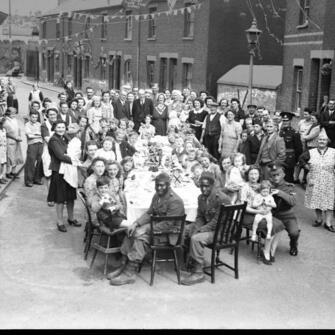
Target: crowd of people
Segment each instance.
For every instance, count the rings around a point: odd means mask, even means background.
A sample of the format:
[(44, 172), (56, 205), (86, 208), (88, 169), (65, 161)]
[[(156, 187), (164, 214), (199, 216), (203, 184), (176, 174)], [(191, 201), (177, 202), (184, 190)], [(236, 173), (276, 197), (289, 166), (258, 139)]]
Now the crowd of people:
[[(128, 233), (121, 242), (122, 266), (107, 276), (113, 286), (134, 283), (137, 269), (148, 250), (149, 222), (151, 214), (172, 216), (185, 214), (184, 202), (173, 190), (172, 186), (184, 177), (189, 178), (200, 190), (196, 221), (188, 224), (185, 235), (189, 240), (189, 252), (193, 265), (190, 272), (183, 277), (182, 284), (190, 285), (203, 281), (204, 246), (212, 242), (221, 203), (234, 204), (248, 202), (243, 224), (252, 231), (251, 239), (255, 241), (257, 231), (262, 232), (265, 242), (262, 251), (263, 264), (272, 265), (275, 261), (275, 254), (281, 231), (286, 230), (290, 240), (289, 254), (297, 257), (300, 229), (294, 207), (296, 203), (295, 184), (302, 184), (305, 189), (305, 205), (316, 212), (315, 228), (322, 225), (330, 232), (335, 232), (332, 222), (335, 202), (335, 181), (334, 177), (335, 159), (335, 101), (331, 99), (319, 115), (308, 108), (304, 108), (303, 117), (294, 127), (292, 121), (296, 114), (287, 111), (271, 112), (262, 106), (248, 105), (245, 112), (238, 99), (222, 99), (218, 102), (205, 90), (198, 92), (188, 89), (159, 92), (156, 84), (151, 90), (135, 89), (125, 86), (120, 91), (114, 90), (96, 92), (88, 86), (85, 93), (74, 90), (73, 85), (69, 80), (55, 102), (44, 96), (36, 83), (28, 97), (30, 110), (23, 135), (16, 119), (17, 107), (13, 106), (12, 100), (7, 100), (0, 121), (0, 183), (6, 183), (8, 178), (17, 178), (17, 166), (23, 163), (21, 144), (24, 135), (27, 139), (27, 153), (24, 172), (24, 186), (42, 185), (45, 178), (48, 188), (47, 202), (50, 207), (56, 206), (57, 227), (60, 232), (68, 231), (64, 220), (64, 206), (66, 206), (68, 224), (78, 228), (82, 225), (74, 217), (74, 206), (78, 188), (83, 188), (87, 202), (96, 217), (101, 230), (112, 230), (122, 226), (128, 227)], [(155, 193), (149, 210), (134, 222), (127, 222), (127, 201), (124, 190), (129, 182), (135, 177), (136, 171), (145, 167), (155, 174)], [(163, 150), (156, 138), (165, 138), (171, 150)], [(7, 90), (1, 81), (2, 91)]]

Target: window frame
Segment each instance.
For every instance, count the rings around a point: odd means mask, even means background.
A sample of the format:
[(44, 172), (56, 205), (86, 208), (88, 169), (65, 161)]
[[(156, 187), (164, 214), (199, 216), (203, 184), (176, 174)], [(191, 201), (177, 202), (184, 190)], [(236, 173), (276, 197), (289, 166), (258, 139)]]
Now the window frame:
[(152, 85), (155, 81), (155, 73), (156, 61), (151, 60), (147, 60), (147, 85), (148, 87), (152, 87)]
[(90, 74), (90, 67), (91, 57), (89, 55), (85, 55), (84, 58), (84, 72), (83, 77), (85, 78), (89, 78)]
[(132, 40), (132, 36), (133, 24), (132, 12), (131, 10), (127, 10), (125, 13), (126, 20), (125, 27), (125, 35), (124, 40)]
[(298, 108), (302, 109), (302, 103), (303, 85), (303, 67), (297, 67), (299, 66), (295, 67), (295, 110), (297, 111)]
[(153, 15), (153, 14), (157, 12), (157, 7), (150, 7), (149, 10), (148, 28), (148, 39), (156, 39), (156, 31), (157, 33), (156, 27), (157, 29), (156, 21)]
[(189, 13), (187, 8), (188, 8), (193, 4), (191, 3), (187, 3), (185, 4), (184, 19), (184, 25), (183, 38), (189, 39), (193, 39), (194, 37), (195, 17), (195, 13), (192, 9)]
[(104, 41), (107, 39), (107, 13), (103, 13), (101, 17), (101, 40)]
[(190, 88), (191, 90), (193, 75), (193, 65), (194, 64), (185, 62), (183, 63), (182, 64), (182, 87), (185, 88)]
[(72, 16), (69, 16), (68, 19), (68, 28), (67, 26), (68, 30), (67, 28), (68, 34), (68, 39), (71, 39), (72, 38), (71, 34), (72, 36), (73, 28), (73, 20)]
[(308, 23), (308, 20), (310, 16), (310, 0), (299, 0), (300, 2), (299, 20), (299, 26), (300, 26), (304, 25)]
[(85, 21), (84, 36), (85, 39), (89, 39), (88, 32), (91, 27), (91, 17), (89, 16), (87, 16)]
[(99, 60), (100, 64), (100, 80), (104, 81), (106, 80), (107, 66), (107, 58), (103, 56), (100, 56)]
[(60, 21), (57, 17), (56, 22), (56, 26), (55, 30), (56, 34), (56, 39), (60, 39), (61, 34), (60, 29)]

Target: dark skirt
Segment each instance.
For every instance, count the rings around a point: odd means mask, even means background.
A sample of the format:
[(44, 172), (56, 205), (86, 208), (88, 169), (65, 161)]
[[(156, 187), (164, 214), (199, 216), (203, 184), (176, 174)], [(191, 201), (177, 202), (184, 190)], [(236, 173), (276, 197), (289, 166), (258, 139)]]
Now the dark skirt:
[[(272, 236), (281, 231), (285, 229), (285, 227), (283, 223), (279, 220), (273, 217), (273, 226), (272, 230), (271, 235)], [(255, 214), (245, 213), (243, 223), (243, 227), (246, 227), (252, 230)], [(261, 232), (262, 236), (266, 238), (267, 232), (267, 228), (266, 221), (264, 218), (263, 220), (259, 222), (257, 232)]]
[(65, 202), (68, 202), (76, 200), (76, 189), (72, 187), (64, 180), (63, 175), (62, 175), (55, 171), (52, 171), (51, 179), (50, 184), (49, 191), (47, 199), (48, 202), (54, 202), (57, 204), (61, 204)]

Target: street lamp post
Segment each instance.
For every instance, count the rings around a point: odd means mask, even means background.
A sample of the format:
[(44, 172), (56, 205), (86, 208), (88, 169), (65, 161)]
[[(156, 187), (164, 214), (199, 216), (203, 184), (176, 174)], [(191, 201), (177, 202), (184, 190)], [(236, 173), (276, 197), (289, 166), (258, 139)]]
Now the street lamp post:
[(252, 104), (252, 96), (253, 76), (253, 66), (254, 62), (255, 50), (257, 46), (260, 34), (263, 32), (257, 28), (257, 23), (255, 17), (252, 22), (252, 24), (250, 28), (246, 30), (246, 35), (248, 43), (249, 49), (250, 60), (249, 65), (249, 82), (248, 86), (249, 96), (249, 104)]

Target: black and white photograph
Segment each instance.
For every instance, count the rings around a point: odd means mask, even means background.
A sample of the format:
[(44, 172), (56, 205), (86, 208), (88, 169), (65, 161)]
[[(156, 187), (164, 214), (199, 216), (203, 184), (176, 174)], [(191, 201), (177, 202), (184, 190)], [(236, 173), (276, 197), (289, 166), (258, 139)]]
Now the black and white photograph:
[(309, 329), (334, 329), (335, 277), (335, 77), (331, 72), (335, 49), (335, 0), (0, 0), (0, 330), (85, 330), (140, 330)]

